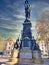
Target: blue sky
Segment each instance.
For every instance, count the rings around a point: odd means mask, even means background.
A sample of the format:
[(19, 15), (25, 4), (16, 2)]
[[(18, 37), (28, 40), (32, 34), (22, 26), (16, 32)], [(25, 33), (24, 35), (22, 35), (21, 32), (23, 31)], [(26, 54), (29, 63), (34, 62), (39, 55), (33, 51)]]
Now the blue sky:
[[(20, 34), (21, 37), (21, 31), (23, 28), (22, 22), (23, 23), (25, 19), (25, 14), (24, 5), (24, 1), (26, 0), (0, 0), (0, 38), (6, 39), (7, 38), (10, 36), (12, 36), (15, 41)], [(41, 16), (44, 12), (48, 11), (49, 13), (49, 0), (28, 0), (30, 1), (31, 9), (31, 18), (30, 18), (32, 25), (32, 35), (36, 37), (37, 34), (36, 33), (35, 24), (36, 26), (36, 21), (41, 18)]]

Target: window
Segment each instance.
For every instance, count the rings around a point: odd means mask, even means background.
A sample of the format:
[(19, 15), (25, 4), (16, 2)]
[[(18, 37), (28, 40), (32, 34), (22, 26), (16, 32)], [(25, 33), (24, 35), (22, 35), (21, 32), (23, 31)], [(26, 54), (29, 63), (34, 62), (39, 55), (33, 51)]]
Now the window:
[(43, 49), (44, 49), (43, 45), (42, 48)]
[(41, 50), (42, 53), (45, 51)]
[(11, 45), (11, 42), (8, 44)]
[(45, 46), (46, 48), (46, 43)]
[(10, 53), (8, 50), (8, 55)]
[(42, 45), (43, 47), (43, 44)]
[(48, 50), (44, 51), (47, 52), (47, 51)]
[(9, 48), (10, 50), (10, 47)]

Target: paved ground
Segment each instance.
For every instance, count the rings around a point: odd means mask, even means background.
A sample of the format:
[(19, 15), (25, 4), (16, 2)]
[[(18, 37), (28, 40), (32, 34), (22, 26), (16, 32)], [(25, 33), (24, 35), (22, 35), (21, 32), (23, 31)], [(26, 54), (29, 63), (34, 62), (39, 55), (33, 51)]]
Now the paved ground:
[[(31, 63), (27, 64), (29, 63), (25, 64), (23, 63), (17, 64), (13, 64), (16, 65), (49, 65), (49, 59), (44, 59), (44, 64), (36, 64), (32, 63), (30, 64)], [(13, 65), (11, 64), (7, 64), (5, 63), (9, 60), (7, 59), (0, 59), (0, 65)]]

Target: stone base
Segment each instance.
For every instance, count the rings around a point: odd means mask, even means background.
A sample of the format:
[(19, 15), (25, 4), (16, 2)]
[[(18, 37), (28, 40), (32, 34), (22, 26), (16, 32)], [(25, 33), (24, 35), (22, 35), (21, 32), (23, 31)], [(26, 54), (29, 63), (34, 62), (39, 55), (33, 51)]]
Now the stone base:
[(18, 49), (14, 49), (12, 55), (12, 56), (7, 63), (7, 65), (15, 65), (13, 64), (18, 63), (19, 58), (18, 60), (17, 56), (18, 57), (19, 50)]
[(41, 52), (37, 50), (34, 50), (33, 53), (33, 63), (39, 64), (43, 64), (45, 62), (42, 60), (41, 53)]
[(41, 53), (40, 51), (36, 50), (34, 50), (33, 53), (33, 59), (42, 60)]
[(15, 65), (13, 64), (18, 63), (19, 59), (17, 58), (10, 58), (8, 62), (5, 64), (10, 65)]
[(38, 64), (44, 64), (44, 61), (42, 60), (33, 60), (33, 63)]
[(18, 58), (11, 58), (10, 57), (9, 62), (16, 62), (17, 63), (18, 62)]
[(20, 52), (19, 57), (21, 59), (32, 59), (32, 52), (29, 48), (25, 47), (26, 48), (22, 48)]
[(19, 53), (19, 50), (18, 49), (14, 49), (12, 54), (12, 58), (17, 58)]
[(31, 59), (19, 59), (19, 63), (33, 63), (33, 60)]

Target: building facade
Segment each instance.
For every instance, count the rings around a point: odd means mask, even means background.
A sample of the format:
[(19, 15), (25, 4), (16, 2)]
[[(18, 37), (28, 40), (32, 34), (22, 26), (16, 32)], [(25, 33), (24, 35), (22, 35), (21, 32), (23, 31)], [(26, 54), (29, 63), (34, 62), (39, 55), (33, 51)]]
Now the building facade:
[(46, 42), (48, 51), (48, 58), (49, 56), (49, 37)]
[(12, 38), (13, 37), (9, 37), (8, 39), (4, 41), (4, 51), (3, 49), (4, 55), (12, 56), (11, 55), (12, 51), (14, 47), (14, 42)]
[(46, 41), (39, 39), (38, 38), (37, 42), (41, 50), (42, 57), (47, 58), (48, 56), (48, 46), (46, 42)]

